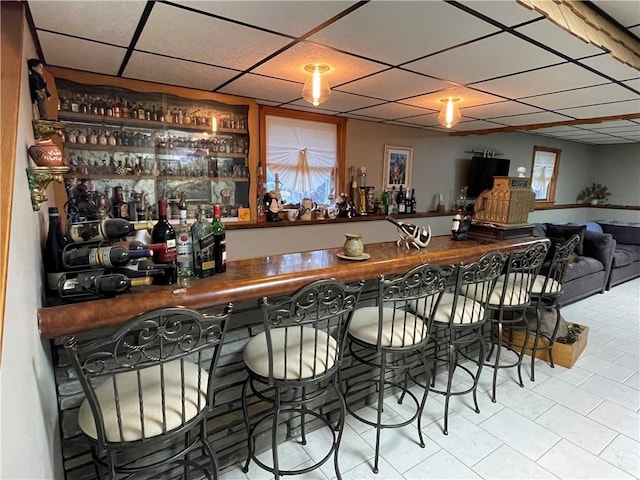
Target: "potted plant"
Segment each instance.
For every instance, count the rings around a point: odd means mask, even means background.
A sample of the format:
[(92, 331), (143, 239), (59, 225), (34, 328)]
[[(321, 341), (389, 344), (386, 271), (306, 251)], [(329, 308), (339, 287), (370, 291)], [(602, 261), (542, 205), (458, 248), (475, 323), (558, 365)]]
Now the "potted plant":
[(577, 202), (589, 202), (594, 205), (601, 204), (605, 202), (608, 198), (610, 194), (607, 186), (602, 184), (597, 183), (593, 183), (585, 187), (581, 190), (577, 197)]

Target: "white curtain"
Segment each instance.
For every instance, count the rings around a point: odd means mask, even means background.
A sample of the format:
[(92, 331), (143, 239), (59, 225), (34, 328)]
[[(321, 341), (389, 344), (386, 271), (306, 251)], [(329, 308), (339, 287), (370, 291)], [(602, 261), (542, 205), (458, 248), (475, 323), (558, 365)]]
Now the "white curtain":
[(313, 192), (329, 178), (337, 164), (337, 126), (333, 124), (273, 116), (266, 116), (266, 157), (267, 169), (274, 174), (278, 173), (284, 189), (302, 193)]

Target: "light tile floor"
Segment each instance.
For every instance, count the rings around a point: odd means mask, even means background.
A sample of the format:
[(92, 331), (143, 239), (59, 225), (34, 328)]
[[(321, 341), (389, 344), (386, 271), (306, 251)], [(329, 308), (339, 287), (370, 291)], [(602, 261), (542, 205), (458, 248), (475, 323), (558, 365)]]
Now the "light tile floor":
[[(567, 321), (589, 326), (588, 346), (572, 369), (557, 366), (553, 369), (539, 359), (536, 364), (536, 382), (528, 379), (530, 357), (526, 357), (525, 389), (516, 384), (513, 369), (500, 370), (496, 404), (489, 399), (492, 369), (486, 367), (481, 380), (479, 398), (481, 413), (477, 414), (472, 410), (470, 396), (455, 397), (450, 401), (449, 436), (442, 435), (443, 401), (440, 395), (429, 395), (423, 418), (426, 448), (418, 447), (415, 426), (383, 430), (379, 474), (372, 474), (375, 430), (348, 416), (339, 458), (343, 479), (521, 479), (588, 479), (640, 478), (640, 278), (561, 309)], [(324, 454), (315, 447), (326, 444), (328, 432), (321, 430), (310, 434), (306, 448), (291, 440), (282, 448), (281, 455), (291, 467), (303, 465)], [(237, 465), (221, 473), (220, 480), (269, 479), (270, 475), (253, 464), (246, 475)], [(336, 477), (330, 460), (319, 469), (298, 478), (328, 480)], [(390, 399), (385, 403), (385, 416), (404, 415), (403, 408)]]

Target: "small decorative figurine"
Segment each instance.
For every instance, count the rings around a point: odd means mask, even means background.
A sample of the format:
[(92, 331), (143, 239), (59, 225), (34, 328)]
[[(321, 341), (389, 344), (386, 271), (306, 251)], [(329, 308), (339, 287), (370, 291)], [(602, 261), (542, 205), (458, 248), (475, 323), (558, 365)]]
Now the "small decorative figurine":
[(32, 58), (27, 61), (29, 72), (29, 82), (33, 109), (34, 119), (41, 119), (46, 118), (46, 113), (45, 102), (51, 95), (48, 90), (44, 76), (43, 65), (40, 59)]
[(399, 238), (397, 242), (397, 246), (405, 245), (406, 249), (410, 249), (411, 245), (415, 246), (418, 249), (427, 247), (432, 237), (430, 226), (425, 227), (423, 226), (419, 227), (413, 224), (408, 223), (395, 220), (394, 218), (388, 216), (384, 218), (393, 224), (397, 227)]
[(282, 221), (278, 213), (282, 210), (282, 206), (280, 201), (275, 190), (273, 190), (265, 194), (263, 201), (265, 206), (266, 216), (266, 220), (270, 222), (278, 222)]

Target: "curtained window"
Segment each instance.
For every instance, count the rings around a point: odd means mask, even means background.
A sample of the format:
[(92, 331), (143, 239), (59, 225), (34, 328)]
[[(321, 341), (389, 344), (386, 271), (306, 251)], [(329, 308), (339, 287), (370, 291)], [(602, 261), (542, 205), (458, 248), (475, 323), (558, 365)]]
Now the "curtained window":
[(260, 128), (264, 128), (263, 156), (266, 167), (266, 190), (276, 190), (279, 183), (281, 197), (285, 203), (297, 204), (304, 198), (310, 198), (318, 204), (327, 204), (330, 197), (340, 193), (338, 189), (340, 174), (343, 165), (340, 139), (344, 132), (345, 120), (335, 117), (263, 107), (264, 111)]
[(560, 157), (560, 150), (552, 148), (534, 146), (531, 174), (532, 188), (535, 194), (535, 202), (553, 203), (555, 200), (555, 189), (557, 184), (557, 180)]

